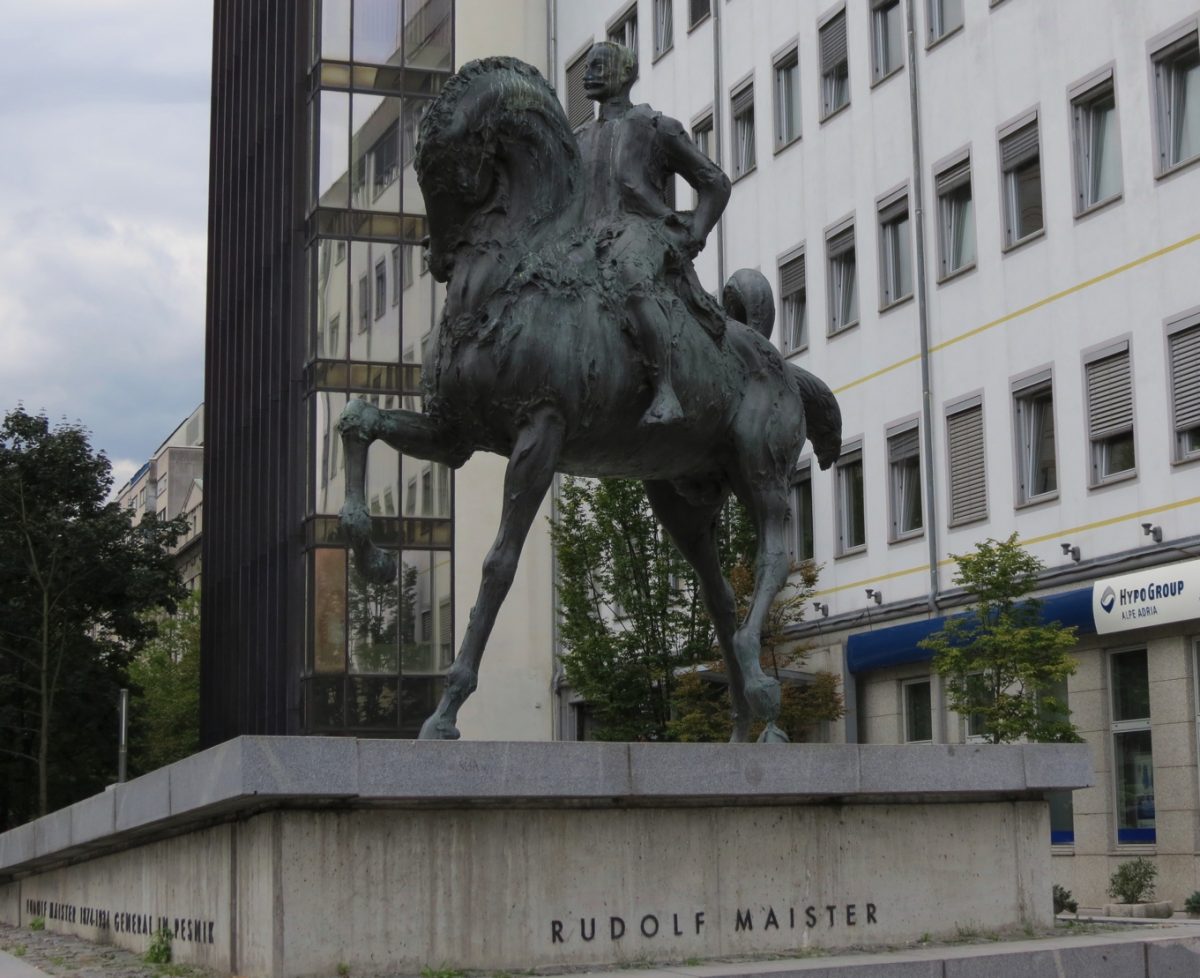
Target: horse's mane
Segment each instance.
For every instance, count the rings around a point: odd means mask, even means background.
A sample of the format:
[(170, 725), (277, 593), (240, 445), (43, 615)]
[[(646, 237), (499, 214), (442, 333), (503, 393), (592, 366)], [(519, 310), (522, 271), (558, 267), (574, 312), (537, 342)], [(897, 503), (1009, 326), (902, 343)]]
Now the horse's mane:
[[(455, 114), (478, 83), (488, 84), (494, 93), (493, 110), (482, 124), (481, 136), (488, 140), (500, 134), (510, 134), (532, 145), (537, 156), (566, 177), (568, 196), (573, 196), (581, 185), (581, 162), (578, 146), (563, 109), (554, 91), (536, 68), (516, 58), (505, 56), (493, 56), (469, 62), (446, 82), (440, 94), (420, 122), (416, 164), (419, 174), (437, 169), (445, 163), (444, 153), (456, 153), (456, 147), (440, 145), (439, 135), (451, 129)], [(555, 201), (553, 207), (561, 206), (561, 201)]]

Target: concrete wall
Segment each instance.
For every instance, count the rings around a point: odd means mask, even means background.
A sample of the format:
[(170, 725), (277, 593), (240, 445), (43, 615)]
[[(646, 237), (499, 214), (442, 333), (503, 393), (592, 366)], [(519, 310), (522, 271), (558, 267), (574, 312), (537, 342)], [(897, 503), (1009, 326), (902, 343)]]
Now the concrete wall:
[(811, 946), (882, 945), (975, 929), (1047, 924), (1051, 915), (1045, 791), (1089, 784), (1087, 750), (1071, 745), (894, 748), (845, 745), (513, 744), (243, 736), (0, 835), (0, 921), (20, 926), (41, 915), (49, 928), (141, 951), (162, 925), (172, 932), (174, 960), (252, 976), (327, 976), (343, 962), (355, 973), (451, 968), (518, 970), (701, 957), (779, 954)]
[(1047, 925), (1051, 920), (1049, 867), (1043, 855), (1048, 820), (1043, 802), (951, 804), (769, 806), (760, 808), (572, 810), (287, 810), (265, 813), (29, 877), (0, 888), (0, 920), (23, 927), (39, 911), (50, 929), (142, 952), (160, 925), (173, 931), (173, 960), (251, 976), (325, 976), (345, 962), (353, 973), (431, 968), (512, 969), (631, 963), (698, 957), (777, 954), (808, 948), (904, 943), (924, 934), (949, 938), (960, 930)]
[[(464, 738), (499, 740), (553, 740), (554, 723), (551, 690), (553, 674), (553, 586), (549, 523), (551, 507), (549, 497), (538, 512), (524, 547), (513, 586), (499, 614), (480, 669), (478, 689), (459, 713), (459, 728)], [(461, 643), (480, 584), (482, 562), (499, 529), (506, 458), (480, 452), (455, 474), (455, 639)], [(546, 72), (547, 22), (545, 0), (516, 0), (499, 4), (491, 0), (456, 0), (456, 48), (458, 64), (489, 55), (506, 54), (519, 57)]]

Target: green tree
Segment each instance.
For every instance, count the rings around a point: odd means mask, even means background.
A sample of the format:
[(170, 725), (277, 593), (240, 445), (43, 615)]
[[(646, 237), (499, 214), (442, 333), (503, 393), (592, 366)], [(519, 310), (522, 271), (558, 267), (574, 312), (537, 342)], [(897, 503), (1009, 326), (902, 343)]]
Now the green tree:
[(143, 613), (158, 606), (171, 612), (183, 592), (168, 551), (184, 528), (182, 521), (161, 522), (150, 516), (135, 528), (127, 511), (106, 500), (112, 481), (108, 459), (92, 450), (85, 429), (63, 422), (52, 428), (45, 415), (31, 415), (18, 406), (0, 424), (0, 754), (0, 821), (9, 826), (101, 789), (115, 769), (117, 689), (126, 684), (128, 661), (156, 631), (156, 624)]
[[(713, 627), (700, 598), (694, 572), (657, 524), (639, 482), (624, 480), (581, 480), (568, 478), (563, 481), (558, 515), (551, 532), (558, 563), (563, 661), (568, 681), (586, 701), (596, 724), (595, 737), (608, 740), (725, 740), (731, 729), (728, 689), (702, 675), (721, 675)], [(753, 587), (755, 536), (744, 507), (732, 502), (723, 515), (721, 530), (724, 565), (743, 613)], [(777, 654), (784, 627), (800, 618), (816, 574), (811, 564), (799, 584), (792, 584), (773, 608), (764, 635), (764, 665), (768, 670), (799, 667), (803, 653)], [(841, 716), (841, 699), (835, 676), (819, 680), (824, 697), (794, 688), (785, 693), (785, 729), (798, 730), (816, 720)]]
[(959, 565), (955, 581), (976, 599), (970, 614), (948, 618), (943, 629), (919, 643), (934, 654), (933, 667), (945, 681), (948, 705), (960, 715), (976, 717), (993, 743), (1007, 743), (1023, 738), (1038, 742), (1079, 741), (1065, 701), (1055, 695), (1076, 668), (1071, 653), (1076, 644), (1075, 629), (1056, 622), (1041, 622), (1042, 603), (1031, 596), (1043, 565), (1039, 559), (1022, 548), (1015, 533), (1004, 541), (989, 539), (976, 545), (974, 554), (952, 555)]
[(129, 668), (129, 677), (133, 688), (129, 765), (132, 774), (145, 773), (188, 756), (199, 749), (200, 591), (191, 591), (179, 604), (176, 613), (170, 617), (156, 612), (157, 634), (146, 643), (135, 656)]

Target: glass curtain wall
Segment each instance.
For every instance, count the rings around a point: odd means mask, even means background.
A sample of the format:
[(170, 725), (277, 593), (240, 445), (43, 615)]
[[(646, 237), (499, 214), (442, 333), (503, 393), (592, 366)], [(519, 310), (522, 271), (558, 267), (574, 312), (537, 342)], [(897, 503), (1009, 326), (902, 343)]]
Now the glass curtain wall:
[(336, 424), (347, 403), (358, 396), (383, 409), (421, 410), (421, 373), (445, 292), (423, 268), (421, 243), (426, 234), (425, 206), (415, 177), (414, 160), (420, 120), (453, 69), (454, 0), (312, 0), (314, 26), (309, 93), (310, 145), (308, 232), (307, 385), (310, 459), (306, 535), (308, 571), (307, 657), (303, 681), (305, 732), (414, 736), (440, 696), (443, 675), (453, 659), (452, 474), (442, 466), (400, 455), (380, 442), (368, 454), (366, 491), (375, 540), (395, 556), (396, 579), (380, 586), (357, 574), (338, 527), (337, 515), (345, 499), (345, 460)]

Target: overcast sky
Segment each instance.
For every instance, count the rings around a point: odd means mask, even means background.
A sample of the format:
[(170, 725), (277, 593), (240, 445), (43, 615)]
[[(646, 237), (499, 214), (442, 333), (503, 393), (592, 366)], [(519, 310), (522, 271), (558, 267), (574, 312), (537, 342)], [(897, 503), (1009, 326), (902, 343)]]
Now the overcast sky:
[(110, 456), (118, 487), (203, 398), (208, 129), (212, 0), (9, 0), (0, 23), (0, 218), (0, 412), (23, 402), (27, 410), (82, 423), (93, 432), (93, 445)]

